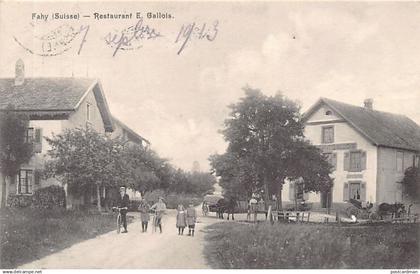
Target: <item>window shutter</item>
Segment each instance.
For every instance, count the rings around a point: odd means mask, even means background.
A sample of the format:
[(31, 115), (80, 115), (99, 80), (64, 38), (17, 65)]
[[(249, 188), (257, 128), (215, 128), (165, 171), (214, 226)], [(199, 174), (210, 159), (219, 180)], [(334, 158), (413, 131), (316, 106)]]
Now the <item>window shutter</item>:
[(42, 151), (42, 128), (36, 128), (35, 131), (34, 151), (36, 153), (41, 153)]
[(366, 201), (366, 182), (361, 182), (361, 187), (360, 200), (362, 201)]
[(290, 182), (289, 185), (289, 199), (290, 201), (294, 201), (295, 199), (295, 184), (294, 182)]
[(365, 170), (366, 168), (366, 160), (367, 156), (366, 155), (366, 151), (362, 151), (361, 154), (361, 170)]
[(34, 181), (35, 185), (39, 185), (40, 183), (41, 176), (41, 172), (39, 170), (35, 170), (34, 175)]
[(21, 189), (20, 176), (19, 175), (15, 178), (17, 178), (16, 183), (17, 181), (17, 194), (21, 194)]
[(344, 171), (349, 171), (350, 169), (350, 152), (345, 152), (344, 155)]
[(348, 201), (349, 199), (349, 185), (348, 183), (344, 183), (343, 194), (343, 199), (344, 201)]
[(337, 153), (333, 153), (332, 156), (332, 160), (333, 170), (334, 172), (337, 168)]

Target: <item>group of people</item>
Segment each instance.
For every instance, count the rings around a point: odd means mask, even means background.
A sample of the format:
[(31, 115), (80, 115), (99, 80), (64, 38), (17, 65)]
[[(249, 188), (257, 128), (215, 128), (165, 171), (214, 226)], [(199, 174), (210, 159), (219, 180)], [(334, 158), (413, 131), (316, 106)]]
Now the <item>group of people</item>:
[(188, 208), (186, 210), (182, 204), (181, 204), (177, 206), (176, 226), (178, 229), (178, 235), (183, 235), (185, 227), (189, 226), (188, 227), (189, 231), (188, 236), (194, 236), (195, 228), (195, 224), (197, 219), (197, 215), (196, 210), (193, 205), (194, 204), (190, 204)]
[[(160, 233), (162, 233), (162, 218), (167, 208), (165, 203), (163, 197), (159, 197), (158, 202), (150, 206), (146, 199), (141, 199), (138, 209), (140, 213), (140, 217), (142, 228), (142, 233), (147, 232), (148, 226), (150, 219), (150, 213), (151, 211), (155, 212), (154, 226), (159, 227)], [(177, 208), (176, 227), (178, 230), (178, 235), (183, 235), (184, 229), (188, 226), (189, 231), (188, 236), (194, 236), (195, 228), (195, 224), (197, 220), (197, 214), (192, 202), (186, 210), (183, 205), (179, 204)], [(126, 193), (126, 188), (121, 186), (120, 191), (120, 195), (117, 203), (121, 213), (122, 223), (124, 230), (122, 233), (127, 233), (127, 224), (126, 215), (128, 210), (129, 202), (129, 197)]]
[(159, 227), (160, 233), (162, 233), (162, 218), (166, 210), (166, 205), (163, 201), (163, 197), (159, 197), (158, 202), (150, 206), (146, 200), (144, 199), (141, 200), (138, 209), (140, 212), (140, 216), (142, 227), (142, 233), (143, 233), (147, 232), (148, 224), (150, 220), (150, 215), (149, 213), (151, 210), (155, 212), (156, 216), (155, 217), (155, 226)]

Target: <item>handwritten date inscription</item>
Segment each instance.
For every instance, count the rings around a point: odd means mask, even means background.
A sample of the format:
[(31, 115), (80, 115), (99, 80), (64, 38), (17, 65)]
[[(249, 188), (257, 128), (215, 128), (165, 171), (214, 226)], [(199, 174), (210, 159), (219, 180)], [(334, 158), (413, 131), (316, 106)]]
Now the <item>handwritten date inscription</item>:
[(219, 31), (218, 28), (219, 23), (217, 19), (211, 24), (204, 23), (202, 24), (198, 24), (195, 22), (188, 24), (184, 24), (181, 28), (175, 41), (175, 45), (179, 43), (181, 45), (177, 53), (179, 56), (190, 41), (191, 42), (193, 39), (200, 40), (206, 40), (211, 42), (215, 40)]
[(143, 47), (142, 46), (142, 41), (146, 40), (155, 39), (162, 36), (159, 32), (145, 24), (142, 17), (135, 26), (131, 26), (124, 30), (118, 33), (111, 33), (111, 32), (106, 35), (105, 40), (107, 44), (114, 48), (113, 57), (116, 55), (119, 50), (131, 50)]

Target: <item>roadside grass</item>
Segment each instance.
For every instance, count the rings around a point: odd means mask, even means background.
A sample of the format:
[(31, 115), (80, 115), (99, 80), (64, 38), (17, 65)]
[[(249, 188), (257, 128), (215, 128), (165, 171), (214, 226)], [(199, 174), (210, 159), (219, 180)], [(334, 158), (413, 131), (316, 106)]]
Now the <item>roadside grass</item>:
[(325, 224), (271, 224), (218, 223), (208, 227), (208, 233), (206, 237), (205, 255), (210, 266), (214, 268), (241, 269), (281, 269), (296, 268), (307, 269), (312, 268), (323, 269), (348, 268), (367, 269), (382, 269), (419, 268), (419, 240), (420, 224), (393, 224), (370, 226), (357, 226)]
[[(115, 215), (84, 211), (67, 211), (63, 209), (57, 209), (53, 210), (26, 208), (21, 209), (11, 208), (0, 209), (0, 230), (1, 236), (0, 245), (0, 268), (15, 268), (20, 265), (40, 258), (63, 249), (79, 242), (116, 229)], [(129, 217), (126, 221), (130, 221)]]

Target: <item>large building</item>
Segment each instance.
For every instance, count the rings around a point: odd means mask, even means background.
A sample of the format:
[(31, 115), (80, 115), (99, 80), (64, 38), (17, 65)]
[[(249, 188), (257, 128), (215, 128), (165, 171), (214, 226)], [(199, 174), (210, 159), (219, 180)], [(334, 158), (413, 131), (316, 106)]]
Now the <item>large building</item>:
[[(6, 78), (0, 79), (0, 111), (4, 111), (9, 105), (13, 105), (15, 111), (22, 112), (28, 115), (30, 120), (26, 135), (27, 142), (34, 142), (34, 155), (27, 164), (22, 165), (18, 175), (7, 183), (7, 188), (0, 191), (6, 191), (6, 196), (10, 194), (19, 195), (32, 195), (36, 189), (55, 184), (61, 185), (61, 182), (54, 178), (43, 180), (37, 171), (42, 170), (45, 160), (49, 145), (45, 138), (62, 133), (66, 129), (90, 127), (100, 133), (105, 134), (113, 138), (120, 137), (131, 142), (147, 147), (150, 143), (111, 115), (100, 81), (96, 79), (72, 78), (24, 78), (24, 63), (19, 60), (16, 65), (16, 78)], [(93, 197), (85, 197), (75, 198), (67, 193), (66, 205), (70, 208), (85, 203)], [(105, 190), (101, 191), (105, 194)]]
[[(419, 166), (420, 144), (420, 127), (413, 121), (405, 116), (373, 110), (373, 100), (369, 99), (365, 100), (363, 107), (351, 105), (325, 98), (321, 98), (304, 114), (305, 128), (305, 136), (314, 145), (320, 148), (334, 167), (333, 175), (334, 185), (331, 193), (309, 193), (305, 195), (308, 201), (323, 208), (327, 207), (330, 200), (334, 204), (347, 202), (350, 198), (358, 200), (378, 204), (384, 202), (392, 203), (397, 202), (410, 202), (400, 182), (406, 169), (414, 165)], [(292, 184), (285, 184), (283, 195), (283, 201), (292, 201), (295, 196), (296, 187)]]

